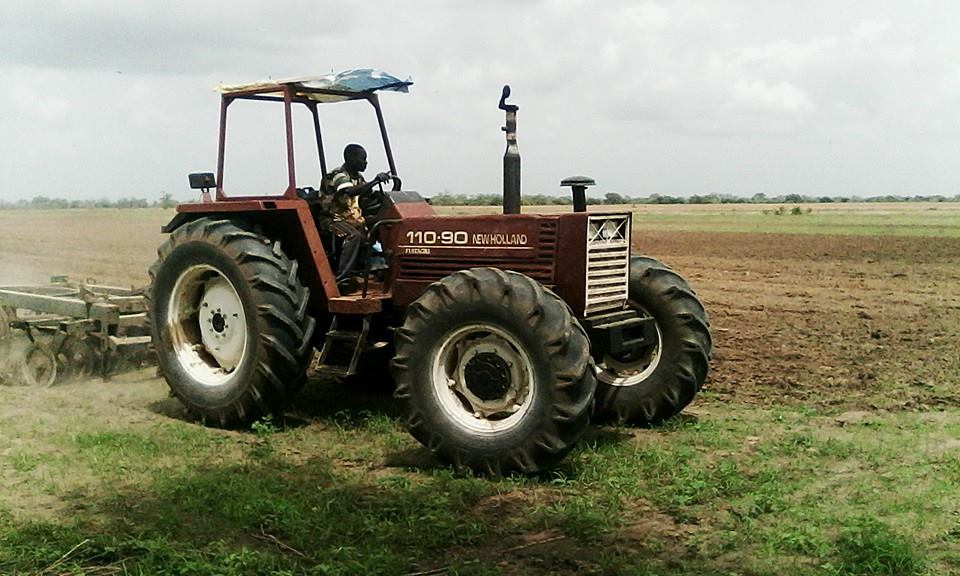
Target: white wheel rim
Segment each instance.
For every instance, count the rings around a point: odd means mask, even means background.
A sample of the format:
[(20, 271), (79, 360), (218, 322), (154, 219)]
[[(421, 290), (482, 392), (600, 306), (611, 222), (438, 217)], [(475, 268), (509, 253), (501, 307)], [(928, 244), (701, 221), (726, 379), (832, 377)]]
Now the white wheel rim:
[(225, 384), (236, 374), (246, 357), (247, 339), (247, 326), (242, 302), (235, 287), (220, 271), (208, 265), (195, 265), (185, 270), (177, 280), (171, 293), (167, 316), (167, 326), (174, 354), (182, 368), (196, 381), (207, 386), (219, 386)]
[[(613, 386), (626, 387), (635, 385), (647, 379), (657, 369), (662, 357), (662, 334), (658, 323), (654, 322), (656, 333), (656, 343), (641, 358), (627, 362), (618, 360), (607, 353), (597, 367), (597, 377), (600, 382)], [(637, 310), (643, 314), (648, 315), (642, 310)]]
[[(516, 339), (498, 327), (478, 322), (455, 330), (444, 336), (433, 357), (431, 377), (434, 392), (442, 409), (452, 422), (472, 433), (485, 436), (493, 436), (514, 428), (520, 424), (532, 404), (535, 388), (528, 355)], [(485, 372), (495, 373), (498, 377), (485, 380), (478, 375)]]

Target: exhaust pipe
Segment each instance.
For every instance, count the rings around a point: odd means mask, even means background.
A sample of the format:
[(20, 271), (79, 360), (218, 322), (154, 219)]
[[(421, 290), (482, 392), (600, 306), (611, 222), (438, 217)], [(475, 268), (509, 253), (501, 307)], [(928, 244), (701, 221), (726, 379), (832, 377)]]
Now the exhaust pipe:
[(506, 148), (503, 160), (503, 214), (519, 214), (521, 203), (521, 177), (520, 173), (521, 161), (516, 136), (516, 114), (519, 108), (513, 104), (508, 104), (504, 101), (510, 96), (511, 90), (509, 85), (504, 85), (498, 108), (504, 110), (506, 118), (505, 123), (502, 129), (506, 134)]
[(585, 176), (574, 176), (563, 179), (560, 183), (561, 186), (571, 188), (572, 194), (573, 212), (585, 212), (587, 209), (586, 197), (585, 193), (587, 187), (592, 186), (596, 184), (592, 178)]

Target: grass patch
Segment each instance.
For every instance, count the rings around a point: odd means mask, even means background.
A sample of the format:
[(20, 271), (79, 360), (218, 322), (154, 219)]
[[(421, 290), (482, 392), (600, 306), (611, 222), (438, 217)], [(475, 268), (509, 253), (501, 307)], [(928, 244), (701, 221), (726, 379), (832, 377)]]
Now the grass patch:
[(861, 517), (854, 519), (842, 529), (836, 543), (837, 562), (829, 564), (830, 571), (838, 576), (912, 576), (924, 573), (926, 562), (917, 552), (915, 543), (894, 531), (884, 523), (872, 517)]
[[(0, 573), (40, 572), (70, 553), (55, 569), (66, 574), (124, 569), (128, 573), (189, 574), (399, 574), (443, 567), (456, 574), (748, 574), (947, 574), (960, 554), (955, 502), (960, 501), (957, 455), (945, 449), (960, 413), (877, 413), (875, 426), (838, 426), (833, 417), (804, 409), (759, 410), (751, 407), (712, 407), (708, 416), (676, 420), (655, 429), (599, 428), (556, 470), (541, 477), (513, 477), (496, 480), (457, 474), (434, 464), (405, 434), (393, 412), (340, 410), (333, 407), (306, 426), (260, 421), (248, 433), (213, 430), (182, 422), (118, 429), (73, 431), (57, 450), (56, 475), (90, 477), (78, 487), (52, 486), (69, 506), (76, 494), (84, 494), (83, 504), (52, 521), (25, 517), (12, 507), (0, 513)], [(14, 454), (7, 479), (21, 491), (46, 463)]]

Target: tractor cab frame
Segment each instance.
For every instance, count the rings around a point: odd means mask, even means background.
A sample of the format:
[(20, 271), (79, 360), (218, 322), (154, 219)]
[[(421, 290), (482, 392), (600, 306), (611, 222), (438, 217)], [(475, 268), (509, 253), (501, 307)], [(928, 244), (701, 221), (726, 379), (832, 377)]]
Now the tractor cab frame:
[[(304, 281), (309, 285), (322, 286), (324, 291), (311, 293), (311, 308), (326, 308), (329, 313), (366, 314), (381, 311), (383, 301), (390, 296), (379, 286), (371, 287), (366, 277), (361, 293), (346, 296), (341, 293), (325, 251), (324, 244), (309, 205), (300, 196), (309, 187), (297, 187), (294, 137), (294, 105), (303, 105), (310, 113), (321, 177), (325, 178), (329, 171), (325, 151), (320, 106), (350, 101), (366, 101), (374, 110), (381, 140), (391, 174), (395, 175), (394, 191), (399, 191), (400, 181), (379, 97), (379, 91), (407, 92), (412, 80), (402, 80), (385, 73), (369, 69), (357, 69), (330, 76), (298, 78), (238, 85), (220, 85), (221, 96), (217, 164), (216, 173), (190, 173), (191, 188), (202, 190), (201, 202), (178, 205), (178, 214), (162, 230), (169, 233), (185, 223), (213, 212), (255, 219), (259, 225), (271, 228), (274, 237), (279, 237), (304, 268)], [(283, 106), (283, 128), (286, 152), (286, 187), (281, 195), (232, 195), (225, 191), (225, 167), (228, 115), (231, 104), (239, 100), (279, 103)], [(403, 211), (405, 215), (434, 215), (432, 210), (417, 194), (408, 194), (395, 197), (409, 205)], [(375, 224), (368, 235), (368, 246), (383, 229)], [(396, 218), (383, 217), (383, 225)], [(269, 217), (264, 217), (264, 212), (275, 212)]]

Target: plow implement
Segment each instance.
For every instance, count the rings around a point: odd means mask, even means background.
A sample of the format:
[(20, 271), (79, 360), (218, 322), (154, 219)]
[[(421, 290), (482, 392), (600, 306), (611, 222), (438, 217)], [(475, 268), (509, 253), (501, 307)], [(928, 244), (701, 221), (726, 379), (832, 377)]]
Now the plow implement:
[(92, 283), (71, 283), (64, 277), (53, 277), (49, 285), (0, 287), (0, 383), (11, 385), (49, 386), (76, 379), (98, 375), (104, 378), (117, 371), (138, 368), (152, 361), (152, 346), (146, 322), (146, 304), (142, 290), (105, 286)]

